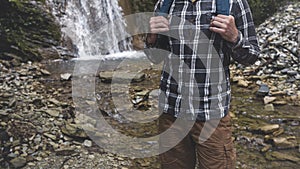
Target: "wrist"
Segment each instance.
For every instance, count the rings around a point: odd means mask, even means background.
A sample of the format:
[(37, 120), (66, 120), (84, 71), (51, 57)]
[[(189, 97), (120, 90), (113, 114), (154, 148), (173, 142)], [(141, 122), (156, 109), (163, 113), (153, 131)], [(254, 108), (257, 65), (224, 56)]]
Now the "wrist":
[(148, 35), (147, 33), (146, 40), (146, 46), (151, 47), (153, 47), (156, 42), (157, 38), (157, 34), (149, 33)]

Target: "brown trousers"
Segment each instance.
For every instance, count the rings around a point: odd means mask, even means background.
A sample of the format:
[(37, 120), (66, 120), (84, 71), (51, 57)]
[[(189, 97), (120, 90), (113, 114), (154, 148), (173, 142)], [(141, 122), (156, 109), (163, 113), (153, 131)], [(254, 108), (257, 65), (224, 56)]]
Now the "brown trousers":
[[(196, 121), (194, 125), (190, 125), (192, 126), (187, 135), (174, 147), (161, 154), (160, 153), (161, 167), (163, 169), (195, 169), (197, 161), (198, 160), (197, 168), (202, 169), (234, 169), (235, 165), (236, 155), (234, 147), (231, 136), (231, 125), (230, 116), (228, 115), (221, 119), (217, 127), (209, 138), (204, 142), (200, 144), (199, 141), (199, 136), (205, 122)], [(163, 113), (159, 121), (159, 127), (160, 131), (165, 131), (170, 128), (170, 127), (176, 119), (176, 118), (168, 114)], [(182, 133), (180, 126), (174, 128), (168, 135), (169, 139), (160, 140), (160, 147), (166, 148), (172, 144), (172, 140), (176, 140), (175, 138)]]

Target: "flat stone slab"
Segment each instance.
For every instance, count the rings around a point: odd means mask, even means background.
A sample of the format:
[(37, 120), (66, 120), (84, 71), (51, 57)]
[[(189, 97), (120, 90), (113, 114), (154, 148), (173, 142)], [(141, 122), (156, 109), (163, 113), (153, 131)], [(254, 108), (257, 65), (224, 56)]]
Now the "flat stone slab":
[(144, 80), (145, 78), (145, 74), (141, 72), (137, 72), (119, 71), (104, 71), (106, 72), (101, 72), (100, 71), (99, 76), (102, 82), (109, 83), (113, 82), (112, 81), (121, 83), (140, 82)]

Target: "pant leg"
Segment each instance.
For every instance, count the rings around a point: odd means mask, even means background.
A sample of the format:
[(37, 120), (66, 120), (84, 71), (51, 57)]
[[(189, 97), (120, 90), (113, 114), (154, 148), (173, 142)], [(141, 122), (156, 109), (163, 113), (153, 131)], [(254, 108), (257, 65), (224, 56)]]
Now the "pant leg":
[[(192, 139), (190, 135), (189, 134), (182, 139), (175, 147), (169, 147), (173, 145), (174, 145), (174, 140), (177, 140), (178, 137), (181, 133), (181, 127), (179, 126), (173, 126), (172, 130), (167, 132), (167, 137), (163, 138), (165, 139), (160, 139), (160, 142), (159, 142), (161, 150), (164, 149), (169, 149), (169, 150), (159, 155), (159, 157), (161, 164), (161, 168), (164, 169), (195, 169), (196, 157), (195, 147)], [(160, 119), (159, 120), (159, 128), (161, 132), (165, 131), (165, 130), (170, 128), (170, 127), (176, 119), (176, 118), (168, 114), (162, 114)]]
[(220, 120), (219, 124), (208, 140), (201, 144), (199, 144), (199, 139), (200, 133), (204, 125), (204, 122), (197, 122), (192, 130), (192, 136), (194, 141), (195, 141), (198, 160), (200, 169), (234, 169), (235, 167), (236, 154), (231, 136), (232, 136), (230, 116), (228, 115)]

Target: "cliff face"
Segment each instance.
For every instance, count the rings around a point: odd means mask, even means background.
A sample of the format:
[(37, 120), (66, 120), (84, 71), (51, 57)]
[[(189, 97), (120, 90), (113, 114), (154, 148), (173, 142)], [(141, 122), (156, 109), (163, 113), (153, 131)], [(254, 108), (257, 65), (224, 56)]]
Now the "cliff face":
[(33, 61), (39, 61), (46, 57), (49, 58), (57, 58), (60, 56), (53, 47), (59, 45), (61, 34), (59, 25), (55, 21), (52, 15), (48, 12), (43, 0), (27, 1), (23, 0), (1, 0), (0, 3), (0, 59), (8, 60), (17, 59), (15, 60), (26, 61), (30, 60)]

